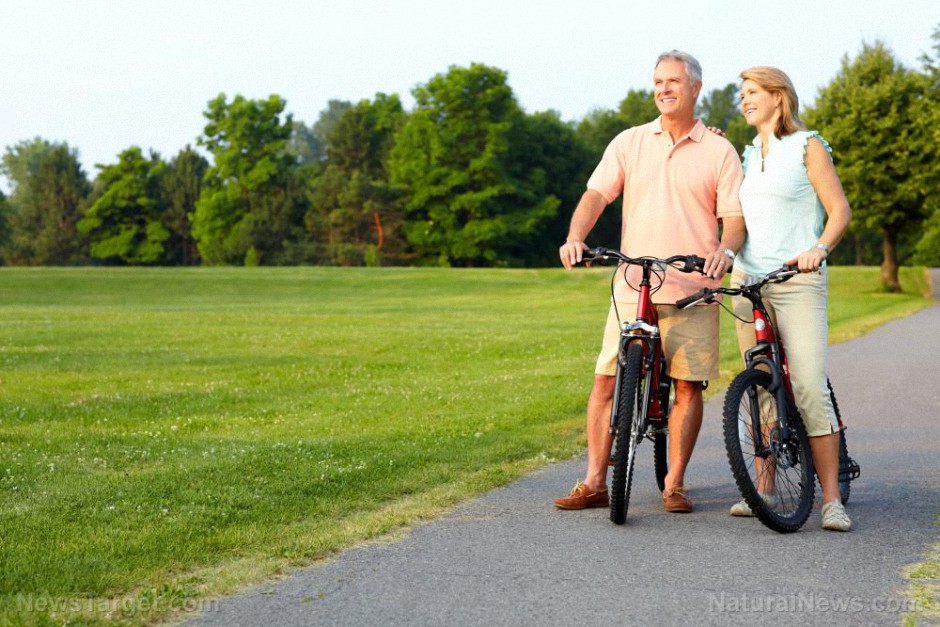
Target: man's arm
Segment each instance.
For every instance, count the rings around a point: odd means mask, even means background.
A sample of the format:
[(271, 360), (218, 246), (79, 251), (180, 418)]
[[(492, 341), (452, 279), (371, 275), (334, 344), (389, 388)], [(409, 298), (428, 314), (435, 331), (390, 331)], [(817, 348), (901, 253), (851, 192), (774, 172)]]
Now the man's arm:
[(566, 243), (561, 246), (559, 252), (561, 261), (565, 269), (569, 270), (582, 260), (584, 251), (588, 249), (584, 241), (608, 203), (602, 194), (596, 190), (588, 189), (582, 196), (572, 216)]
[(710, 278), (719, 279), (732, 268), (735, 256), (742, 246), (746, 237), (746, 226), (741, 209), (739, 192), (743, 177), (742, 164), (730, 143), (725, 142), (728, 147), (720, 170), (717, 188), (717, 212), (722, 224), (721, 240), (717, 249), (706, 256), (704, 271)]

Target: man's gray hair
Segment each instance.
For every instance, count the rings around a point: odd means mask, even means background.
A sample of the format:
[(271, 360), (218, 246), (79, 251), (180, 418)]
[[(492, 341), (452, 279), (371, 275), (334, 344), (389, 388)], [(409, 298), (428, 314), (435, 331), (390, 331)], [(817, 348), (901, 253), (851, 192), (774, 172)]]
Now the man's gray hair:
[(670, 51), (662, 53), (657, 60), (654, 69), (664, 60), (669, 59), (679, 61), (685, 64), (686, 70), (689, 77), (693, 83), (702, 81), (702, 69), (700, 63), (691, 55), (685, 52), (674, 49)]

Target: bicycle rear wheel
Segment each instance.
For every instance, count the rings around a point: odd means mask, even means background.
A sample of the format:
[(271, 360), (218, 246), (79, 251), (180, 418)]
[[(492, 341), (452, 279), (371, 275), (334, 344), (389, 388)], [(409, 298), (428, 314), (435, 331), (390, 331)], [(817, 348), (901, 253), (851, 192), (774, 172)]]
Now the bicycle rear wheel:
[(851, 489), (851, 481), (859, 475), (858, 466), (854, 460), (849, 456), (847, 449), (845, 427), (842, 421), (841, 415), (832, 386), (831, 381), (827, 380), (827, 384), (829, 391), (831, 401), (839, 424), (842, 428), (839, 433), (839, 483), (840, 499), (843, 505), (847, 503), (850, 497)]
[(610, 496), (610, 518), (616, 524), (624, 524), (628, 509), (637, 444), (642, 438), (640, 404), (642, 400), (642, 380), (640, 374), (643, 355), (643, 348), (639, 341), (634, 341), (628, 347), (624, 366), (620, 370), (621, 379), (619, 389), (617, 428), (615, 441), (616, 459), (613, 469)]
[(668, 472), (668, 422), (672, 404), (672, 398), (674, 389), (670, 382), (669, 389), (662, 404), (663, 417), (662, 421), (663, 423), (662, 428), (657, 430), (653, 436), (654, 452), (654, 466), (656, 481), (660, 492), (665, 491), (665, 478)]
[(839, 434), (839, 482), (840, 500), (843, 505), (847, 503), (850, 497), (851, 491), (851, 482), (849, 472), (843, 470), (851, 467), (854, 463), (848, 455), (844, 428)]
[[(787, 399), (787, 415), (790, 434), (785, 440), (780, 433), (777, 403), (770, 389), (771, 375), (763, 370), (748, 369), (738, 375), (729, 387), (724, 404), (724, 434), (727, 453), (732, 472), (743, 498), (759, 520), (769, 528), (782, 533), (797, 531), (807, 520), (812, 509), (815, 487), (815, 471), (808, 439), (803, 423), (792, 401)], [(759, 425), (760, 437), (756, 437), (755, 425)]]

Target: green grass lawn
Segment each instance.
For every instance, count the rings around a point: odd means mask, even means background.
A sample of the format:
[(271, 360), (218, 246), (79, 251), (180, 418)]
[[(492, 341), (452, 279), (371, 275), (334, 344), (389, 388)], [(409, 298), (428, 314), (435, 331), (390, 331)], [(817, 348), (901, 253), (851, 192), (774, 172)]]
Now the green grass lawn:
[[(578, 455), (583, 447), (583, 412), (606, 310), (610, 271), (285, 268), (115, 269), (0, 269), (0, 624), (149, 623), (206, 599), (328, 555), (351, 544), (392, 533), (550, 461)], [(901, 278), (910, 291), (899, 296), (877, 292), (878, 270), (834, 268), (832, 272), (832, 338), (843, 339), (929, 304), (923, 270), (909, 270)], [(723, 314), (723, 378), (738, 368), (730, 317)]]

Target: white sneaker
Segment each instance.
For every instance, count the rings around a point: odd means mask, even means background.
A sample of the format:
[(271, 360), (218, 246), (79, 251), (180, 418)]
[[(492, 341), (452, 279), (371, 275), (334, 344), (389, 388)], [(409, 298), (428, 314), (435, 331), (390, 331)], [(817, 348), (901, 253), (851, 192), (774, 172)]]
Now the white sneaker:
[(753, 512), (746, 502), (742, 499), (740, 502), (736, 503), (731, 507), (730, 512), (732, 516), (747, 517), (755, 517)]
[(822, 528), (827, 530), (842, 531), (850, 531), (852, 523), (843, 505), (839, 500), (834, 500), (823, 504), (822, 511)]
[[(755, 515), (747, 503), (743, 499), (731, 507), (730, 512), (732, 516), (747, 517), (754, 517)], [(770, 508), (774, 508), (777, 503), (776, 497), (773, 495), (768, 495), (760, 493), (759, 494), (764, 501)]]

